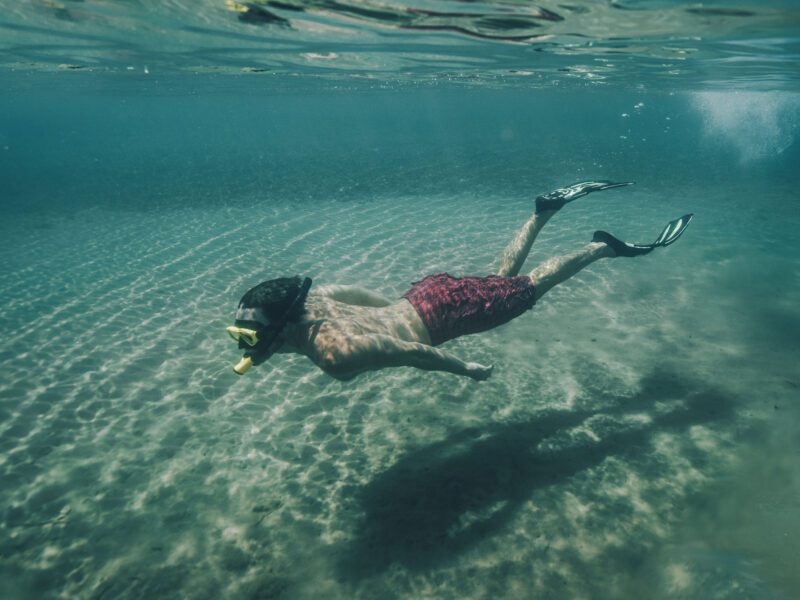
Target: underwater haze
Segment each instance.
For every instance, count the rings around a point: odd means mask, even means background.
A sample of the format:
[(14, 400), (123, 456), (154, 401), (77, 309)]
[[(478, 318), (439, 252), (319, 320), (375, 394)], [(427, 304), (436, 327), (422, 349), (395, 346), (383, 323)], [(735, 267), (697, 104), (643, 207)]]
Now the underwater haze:
[[(792, 599), (800, 597), (800, 8), (796, 1), (541, 0), (379, 2), (375, 0), (136, 0), (0, 0), (0, 595), (4, 599), (228, 598), (233, 599)], [(337, 382), (302, 357), (280, 354), (240, 378), (231, 371), (241, 354), (225, 333), (242, 293), (265, 279), (300, 274), (321, 283), (360, 284), (395, 299), (428, 274), (486, 275), (496, 271), (502, 250), (533, 211), (536, 195), (589, 178), (636, 182), (635, 186), (596, 193), (568, 205), (543, 229), (523, 270), (584, 246), (598, 228), (635, 242), (651, 242), (666, 222), (689, 212), (696, 216), (678, 243), (641, 258), (599, 261), (548, 293), (532, 310), (494, 331), (450, 341), (443, 348), (466, 360), (495, 365), (485, 382), (399, 367)]]

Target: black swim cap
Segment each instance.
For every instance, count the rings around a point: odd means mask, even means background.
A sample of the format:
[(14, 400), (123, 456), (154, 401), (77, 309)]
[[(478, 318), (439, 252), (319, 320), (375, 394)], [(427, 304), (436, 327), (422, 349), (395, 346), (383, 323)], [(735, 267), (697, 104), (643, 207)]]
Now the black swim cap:
[[(299, 276), (278, 278), (262, 282), (246, 292), (241, 299), (237, 308), (236, 320), (255, 322), (268, 326), (278, 320), (285, 318), (290, 321), (297, 319), (302, 315), (304, 302), (299, 302), (297, 306), (292, 306), (304, 286), (304, 281)], [(291, 307), (291, 313), (287, 313)]]

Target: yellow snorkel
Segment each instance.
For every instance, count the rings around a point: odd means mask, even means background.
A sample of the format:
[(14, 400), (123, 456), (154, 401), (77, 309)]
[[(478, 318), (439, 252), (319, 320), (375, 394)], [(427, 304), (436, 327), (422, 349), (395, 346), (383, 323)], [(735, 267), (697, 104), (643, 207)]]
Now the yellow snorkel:
[[(243, 342), (252, 348), (258, 344), (258, 332), (252, 329), (233, 326), (229, 326), (225, 330), (233, 340)], [(250, 356), (243, 356), (241, 360), (232, 368), (237, 375), (243, 375), (254, 365)]]
[(234, 341), (242, 341), (252, 348), (257, 345), (259, 340), (257, 331), (253, 329), (233, 326), (229, 326), (225, 330)]
[(247, 356), (243, 356), (241, 360), (233, 367), (234, 372), (238, 375), (243, 375), (253, 366), (252, 359)]

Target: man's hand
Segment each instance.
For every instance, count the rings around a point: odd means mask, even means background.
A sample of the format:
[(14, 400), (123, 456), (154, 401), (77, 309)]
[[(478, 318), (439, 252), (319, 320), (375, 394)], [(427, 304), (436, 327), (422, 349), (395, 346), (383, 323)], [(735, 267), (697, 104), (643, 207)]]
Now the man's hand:
[(478, 363), (471, 362), (467, 364), (468, 376), (478, 381), (482, 381), (487, 379), (491, 376), (493, 369), (493, 365), (486, 366)]

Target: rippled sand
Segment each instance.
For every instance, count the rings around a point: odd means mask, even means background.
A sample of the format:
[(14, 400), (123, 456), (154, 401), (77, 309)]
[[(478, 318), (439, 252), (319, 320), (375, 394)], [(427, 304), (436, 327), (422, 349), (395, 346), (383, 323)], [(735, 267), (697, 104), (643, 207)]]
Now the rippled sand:
[[(21, 215), (0, 225), (2, 364), (0, 383), (0, 595), (5, 598), (212, 598), (674, 598), (790, 598), (800, 591), (797, 456), (800, 260), (785, 250), (798, 224), (798, 212), (764, 213), (742, 196), (657, 193), (646, 188), (595, 196), (570, 206), (544, 230), (525, 269), (553, 253), (568, 252), (589, 240), (594, 229), (603, 228), (640, 242), (654, 238), (663, 223), (692, 209), (699, 215), (678, 245), (638, 260), (603, 261), (551, 293), (530, 313), (495, 331), (451, 342), (446, 348), (467, 359), (496, 364), (493, 378), (481, 384), (450, 375), (401, 369), (368, 374), (346, 384), (332, 380), (303, 359), (283, 356), (239, 379), (230, 369), (238, 354), (224, 332), (240, 294), (262, 279), (289, 274), (310, 275), (316, 282), (362, 283), (396, 298), (424, 274), (445, 270), (455, 274), (487, 274), (532, 206), (529, 198), (413, 197), (308, 204), (243, 202), (248, 208), (108, 211), (101, 209)], [(770, 207), (790, 204), (778, 189), (761, 201)]]

